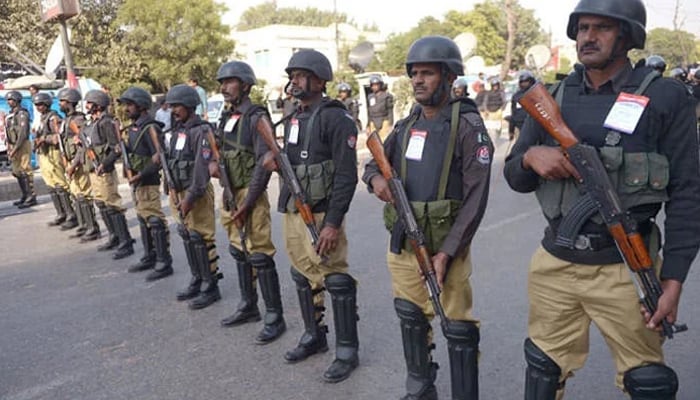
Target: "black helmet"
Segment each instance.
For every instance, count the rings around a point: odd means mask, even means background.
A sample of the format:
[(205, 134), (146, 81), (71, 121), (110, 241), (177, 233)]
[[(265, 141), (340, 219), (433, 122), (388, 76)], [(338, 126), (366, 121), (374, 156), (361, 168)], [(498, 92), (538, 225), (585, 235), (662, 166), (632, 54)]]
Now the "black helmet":
[(200, 103), (200, 99), (197, 91), (193, 88), (185, 84), (180, 84), (174, 86), (167, 92), (165, 102), (170, 105), (181, 104), (190, 109), (195, 109)]
[(221, 65), (218, 70), (216, 79), (221, 83), (225, 78), (237, 78), (243, 82), (252, 86), (256, 84), (256, 77), (253, 70), (247, 63), (239, 61), (231, 61)]
[(519, 75), (518, 80), (520, 82), (530, 81), (530, 82), (534, 83), (536, 79), (534, 75), (531, 71), (527, 70), (522, 70)]
[(377, 84), (383, 85), (383, 80), (381, 76), (379, 75), (372, 75), (369, 80), (370, 85)]
[(700, 80), (700, 68), (696, 69), (695, 74), (694, 72), (694, 77), (696, 80)]
[(415, 41), (411, 46), (408, 52), (406, 62), (406, 71), (410, 77), (410, 69), (414, 63), (443, 63), (449, 71), (459, 76), (464, 74), (461, 52), (456, 44), (451, 39), (441, 36), (426, 36)]
[(23, 96), (22, 95), (19, 91), (14, 90), (6, 93), (5, 98), (7, 100), (13, 100), (17, 102), (19, 104), (22, 100)]
[(350, 85), (344, 82), (342, 82), (337, 86), (337, 90), (338, 92), (342, 92), (344, 91), (349, 93), (350, 94), (352, 93), (352, 89)]
[(135, 104), (139, 107), (147, 110), (151, 108), (152, 104), (152, 98), (149, 92), (139, 87), (134, 86), (129, 88), (119, 97), (118, 102), (121, 103), (129, 102)]
[(641, 0), (580, 0), (574, 11), (570, 15), (567, 30), (567, 35), (571, 40), (576, 40), (578, 20), (580, 15), (595, 15), (607, 17), (619, 20), (623, 22), (628, 26), (631, 43), (630, 48), (634, 48), (643, 49), (646, 37), (645, 27), (646, 23), (646, 12), (645, 7)]
[(47, 93), (43, 92), (39, 92), (33, 96), (32, 100), (35, 105), (43, 104), (50, 108), (51, 105), (53, 100), (51, 95)]
[(293, 69), (301, 69), (310, 71), (320, 79), (324, 81), (333, 81), (333, 74), (331, 64), (325, 55), (315, 50), (305, 49), (297, 52), (292, 55), (285, 70), (287, 74), (290, 74)]
[(646, 66), (654, 69), (662, 73), (665, 71), (667, 66), (665, 61), (661, 56), (657, 55), (652, 55), (646, 58), (645, 64)]
[(111, 101), (110, 97), (103, 90), (94, 89), (87, 92), (84, 98), (86, 103), (92, 103), (102, 108), (102, 109), (106, 109), (109, 105)]
[(684, 69), (680, 67), (676, 67), (671, 70), (669, 76), (672, 78), (680, 80), (684, 82), (687, 80), (687, 73)]
[(491, 86), (498, 85), (500, 86), (501, 84), (501, 82), (499, 78), (497, 77), (493, 77), (489, 79), (489, 83)]
[(79, 102), (82, 98), (81, 94), (77, 89), (69, 88), (63, 88), (58, 93), (58, 99), (63, 100), (75, 104)]
[(468, 87), (468, 83), (465, 77), (460, 77), (453, 82), (453, 89), (456, 88), (461, 87), (466, 89)]

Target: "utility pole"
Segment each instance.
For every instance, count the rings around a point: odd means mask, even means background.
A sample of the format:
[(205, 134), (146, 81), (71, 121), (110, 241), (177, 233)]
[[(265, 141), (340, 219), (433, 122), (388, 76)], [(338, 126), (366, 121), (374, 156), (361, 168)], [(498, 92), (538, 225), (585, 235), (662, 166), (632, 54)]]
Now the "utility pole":
[(336, 62), (336, 67), (339, 71), (340, 69), (341, 64), (340, 60), (339, 37), (338, 21), (337, 8), (337, 0), (333, 0), (333, 13), (334, 17), (335, 37)]

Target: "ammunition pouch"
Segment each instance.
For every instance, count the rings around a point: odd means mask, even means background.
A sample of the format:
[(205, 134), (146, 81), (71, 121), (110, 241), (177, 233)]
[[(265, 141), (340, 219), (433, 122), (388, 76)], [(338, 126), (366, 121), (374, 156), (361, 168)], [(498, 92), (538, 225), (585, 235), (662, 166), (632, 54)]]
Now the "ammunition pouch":
[(222, 153), (223, 161), (225, 164), (227, 173), (228, 173), (232, 187), (234, 191), (248, 186), (252, 177), (252, 172), (255, 166), (256, 161), (255, 156), (251, 149), (235, 146), (233, 149), (224, 151)]
[[(329, 198), (331, 194), (335, 169), (333, 160), (326, 160), (322, 162), (308, 165), (304, 164), (293, 166), (296, 176), (299, 181), (300, 185), (307, 195), (309, 203), (312, 208), (324, 200)], [(294, 204), (294, 197), (290, 197), (287, 206), (287, 211), (292, 212), (297, 212), (296, 207)]]
[[(419, 228), (424, 233), (427, 247), (432, 254), (438, 250), (449, 233), (452, 226), (461, 207), (461, 201), (448, 199), (426, 202), (411, 202), (411, 207)], [(404, 228), (400, 221), (395, 208), (390, 204), (385, 204), (383, 216), (385, 225), (391, 234), (391, 251), (396, 254), (400, 254), (402, 249), (413, 251), (410, 245), (406, 239)]]

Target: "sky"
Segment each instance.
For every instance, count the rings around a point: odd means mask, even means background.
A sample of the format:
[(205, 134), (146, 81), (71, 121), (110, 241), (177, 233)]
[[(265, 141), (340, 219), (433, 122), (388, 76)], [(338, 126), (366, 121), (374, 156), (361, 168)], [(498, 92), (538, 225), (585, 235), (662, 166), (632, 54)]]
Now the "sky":
[[(300, 8), (313, 7), (324, 10), (332, 11), (335, 3), (338, 11), (346, 14), (360, 25), (364, 24), (376, 23), (383, 34), (406, 32), (416, 25), (419, 20), (429, 15), (441, 20), (448, 10), (467, 11), (473, 9), (473, 4), (481, 2), (476, 0), (428, 0), (427, 6), (422, 6), (420, 1), (394, 0), (277, 0), (278, 7), (293, 7)], [(674, 23), (674, 11), (678, 2), (680, 11), (678, 21), (682, 29), (700, 37), (700, 0), (644, 0), (647, 10), (647, 29), (662, 27), (673, 29)], [(579, 0), (518, 0), (523, 7), (535, 10), (535, 14), (545, 30), (551, 30), (556, 41), (567, 41), (565, 32), (569, 14), (574, 8)], [(235, 25), (243, 11), (250, 7), (266, 2), (266, 0), (219, 0), (226, 4), (230, 11), (224, 16), (224, 23)]]

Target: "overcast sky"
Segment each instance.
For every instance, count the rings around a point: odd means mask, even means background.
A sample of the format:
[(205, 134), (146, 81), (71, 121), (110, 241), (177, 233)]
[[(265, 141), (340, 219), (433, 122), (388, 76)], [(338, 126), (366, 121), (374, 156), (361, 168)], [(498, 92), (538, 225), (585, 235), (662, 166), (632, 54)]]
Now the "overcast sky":
[[(419, 6), (420, 1), (396, 0), (277, 0), (278, 7), (295, 7), (300, 8), (311, 7), (332, 11), (336, 2), (338, 12), (343, 12), (360, 24), (375, 22), (383, 33), (404, 32), (411, 29), (424, 16), (431, 15), (441, 20), (448, 10), (469, 11), (478, 0), (463, 0), (458, 2), (453, 0), (428, 0), (425, 6)], [(676, 4), (680, 4), (679, 22), (683, 30), (690, 32), (700, 37), (700, 0), (645, 0), (647, 11), (647, 28), (664, 27), (673, 29), (673, 21)], [(556, 39), (566, 40), (565, 32), (569, 14), (579, 0), (520, 0), (520, 4), (526, 8), (534, 9), (544, 29), (551, 30)], [(263, 3), (267, 0), (220, 0), (227, 4), (229, 11), (225, 16), (224, 22), (230, 25), (235, 25), (243, 11), (252, 6)]]

